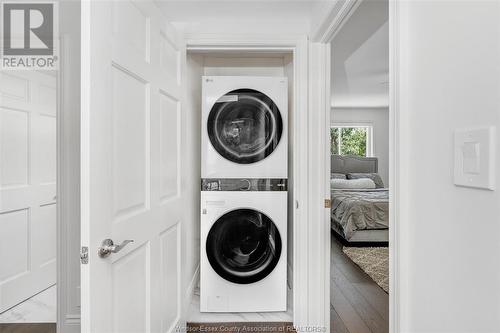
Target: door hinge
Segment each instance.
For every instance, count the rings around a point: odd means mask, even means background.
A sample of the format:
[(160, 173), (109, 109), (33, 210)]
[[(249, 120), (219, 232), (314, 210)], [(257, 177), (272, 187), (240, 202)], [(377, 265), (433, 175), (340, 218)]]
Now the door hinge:
[(331, 199), (325, 199), (324, 202), (324, 208), (331, 208)]
[(89, 254), (88, 247), (84, 246), (82, 246), (81, 249), (80, 257), (81, 261), (81, 264), (88, 264), (89, 258)]

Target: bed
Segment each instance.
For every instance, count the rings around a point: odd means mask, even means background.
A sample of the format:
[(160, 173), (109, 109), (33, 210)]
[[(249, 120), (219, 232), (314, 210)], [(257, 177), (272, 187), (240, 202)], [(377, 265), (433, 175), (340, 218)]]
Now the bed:
[(374, 157), (366, 157), (331, 155), (331, 166), (332, 178), (341, 178), (344, 174), (346, 179), (367, 178), (374, 177), (376, 188), (367, 188), (347, 189), (331, 188), (331, 195), (332, 203), (331, 210), (331, 227), (333, 232), (342, 244), (346, 246), (388, 246), (389, 214), (389, 192), (377, 175), (378, 169), (378, 159)]

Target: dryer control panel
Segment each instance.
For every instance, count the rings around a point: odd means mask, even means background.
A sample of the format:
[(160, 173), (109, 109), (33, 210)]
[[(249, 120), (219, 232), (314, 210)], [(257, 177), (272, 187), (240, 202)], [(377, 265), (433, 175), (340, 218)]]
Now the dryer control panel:
[(201, 179), (201, 191), (287, 191), (287, 179), (272, 179), (240, 178), (224, 178), (220, 179), (210, 178)]

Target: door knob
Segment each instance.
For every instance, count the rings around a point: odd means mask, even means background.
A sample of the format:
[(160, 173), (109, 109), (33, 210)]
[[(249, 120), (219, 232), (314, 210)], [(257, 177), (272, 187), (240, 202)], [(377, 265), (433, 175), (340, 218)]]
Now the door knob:
[(105, 239), (102, 243), (100, 248), (98, 249), (98, 253), (99, 257), (104, 258), (108, 256), (112, 253), (116, 253), (118, 252), (129, 243), (133, 242), (133, 240), (125, 240), (120, 244), (118, 245), (114, 244), (113, 240), (109, 239)]

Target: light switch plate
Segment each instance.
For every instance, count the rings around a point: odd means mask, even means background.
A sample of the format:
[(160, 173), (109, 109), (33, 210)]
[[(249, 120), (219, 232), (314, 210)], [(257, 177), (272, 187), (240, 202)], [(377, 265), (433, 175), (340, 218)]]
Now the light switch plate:
[(455, 142), (454, 185), (461, 186), (470, 187), (483, 189), (494, 190), (495, 186), (495, 131), (495, 127), (481, 127), (483, 128), (463, 129), (457, 129), (455, 132)]

